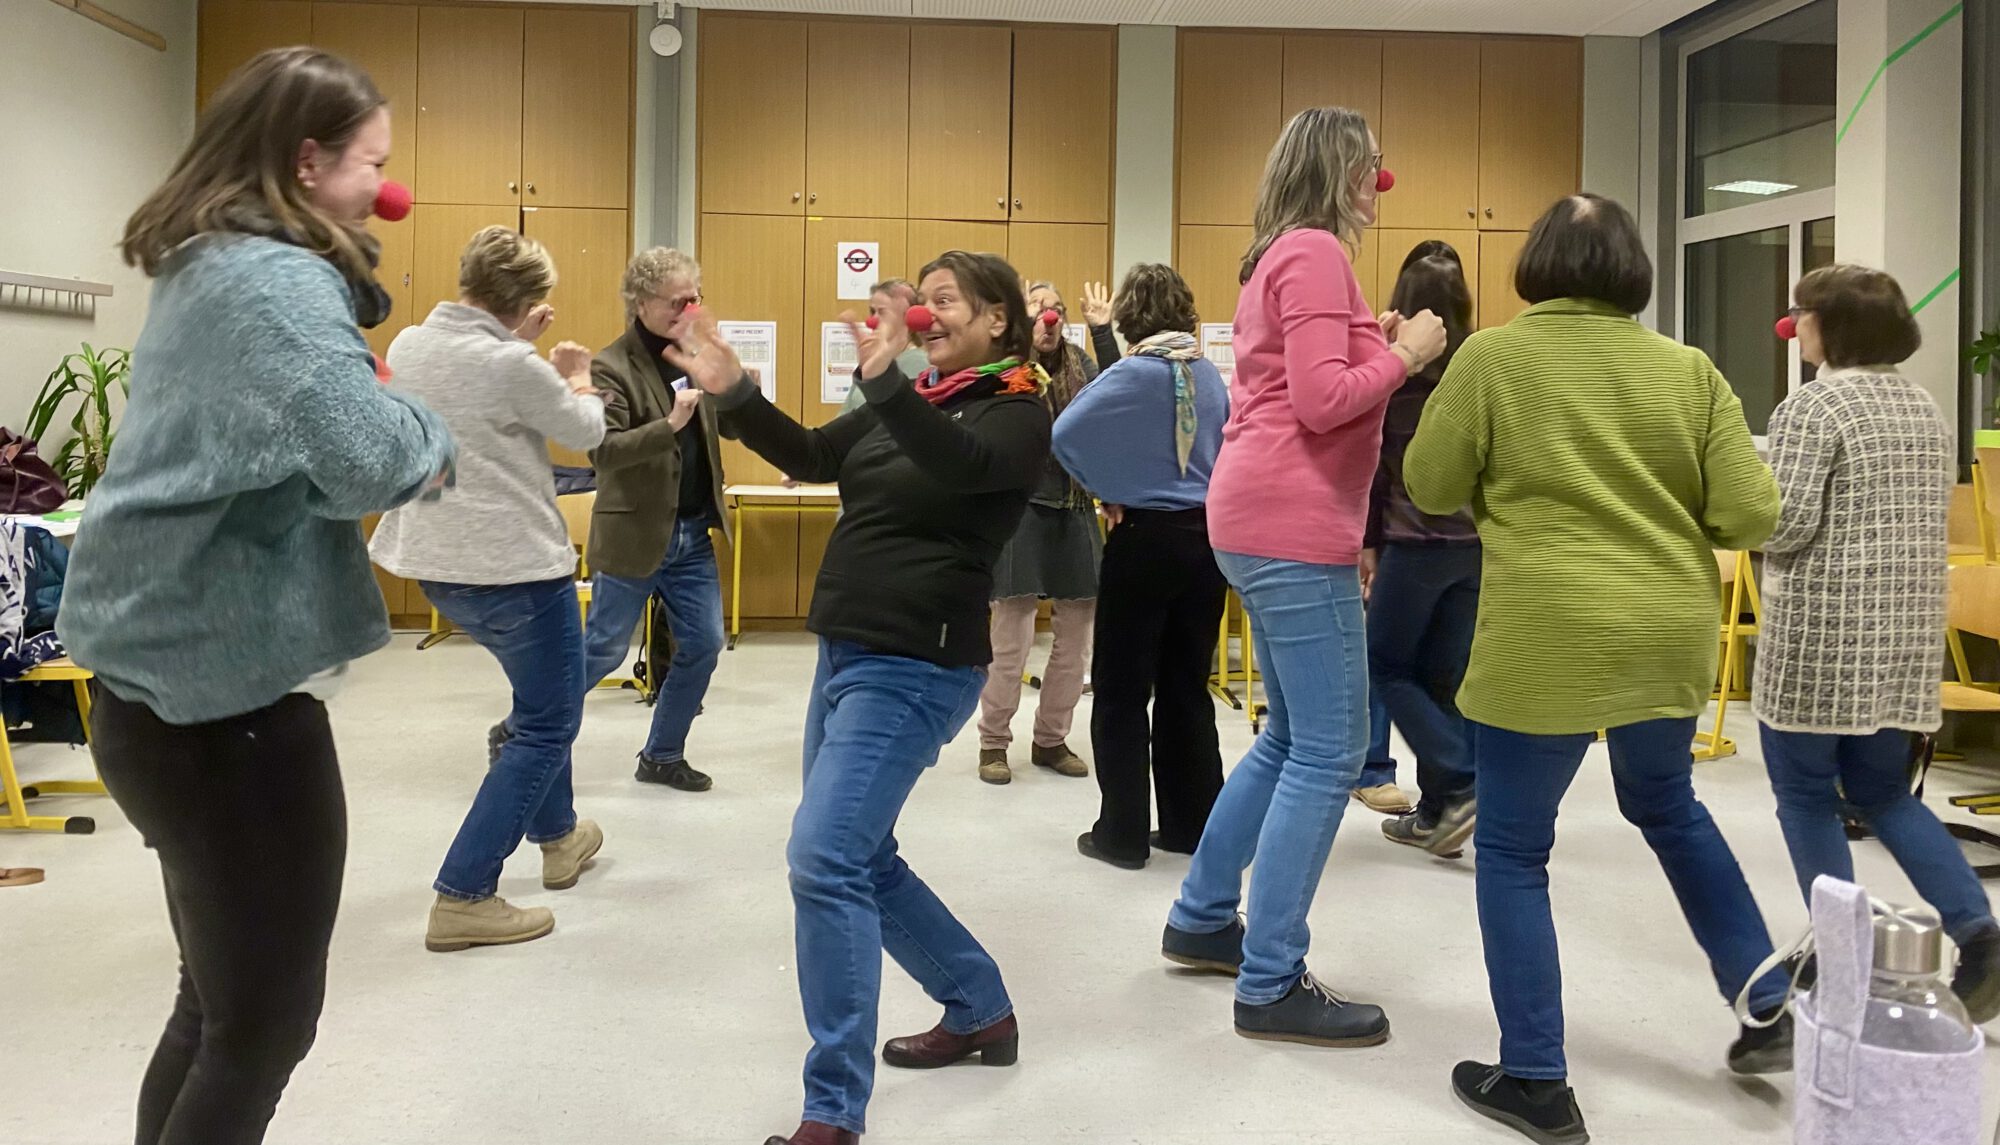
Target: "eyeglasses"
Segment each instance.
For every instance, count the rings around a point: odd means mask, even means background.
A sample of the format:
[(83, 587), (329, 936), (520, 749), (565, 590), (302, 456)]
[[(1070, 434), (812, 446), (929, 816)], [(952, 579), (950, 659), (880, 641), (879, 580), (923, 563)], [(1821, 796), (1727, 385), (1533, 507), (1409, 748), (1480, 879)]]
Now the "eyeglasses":
[(689, 294), (670, 296), (656, 294), (650, 295), (651, 300), (661, 303), (676, 313), (682, 312), (689, 307), (700, 303), (702, 296), (698, 291)]
[(1806, 314), (1812, 312), (1809, 308), (1794, 306), (1787, 310), (1787, 316), (1796, 324), (1801, 317)]

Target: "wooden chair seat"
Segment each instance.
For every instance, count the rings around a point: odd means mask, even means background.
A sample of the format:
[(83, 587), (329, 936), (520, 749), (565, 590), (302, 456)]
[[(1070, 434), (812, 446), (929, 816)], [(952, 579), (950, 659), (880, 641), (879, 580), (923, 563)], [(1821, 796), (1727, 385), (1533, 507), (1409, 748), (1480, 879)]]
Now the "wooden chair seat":
[(1943, 708), (1948, 711), (1969, 712), (2000, 712), (2000, 693), (1964, 684), (1948, 682), (1942, 685), (1941, 698)]

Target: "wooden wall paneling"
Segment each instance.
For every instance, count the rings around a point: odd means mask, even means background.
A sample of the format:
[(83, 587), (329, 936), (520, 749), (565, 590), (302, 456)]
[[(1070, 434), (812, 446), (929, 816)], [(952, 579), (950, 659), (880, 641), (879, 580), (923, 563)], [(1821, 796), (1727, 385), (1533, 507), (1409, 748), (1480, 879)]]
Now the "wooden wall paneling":
[(419, 10), (412, 7), (386, 7), (378, 3), (312, 3), (312, 43), (349, 61), (366, 71), (389, 103), (393, 128), (392, 155), (383, 175), (415, 187), (416, 143), (419, 120), (417, 55)]
[(628, 209), (630, 205), (635, 53), (633, 39), (636, 14), (628, 9), (530, 9), (525, 15), (522, 83), (525, 94), (521, 115), (521, 155), (522, 203), (532, 206)]
[(198, 17), (197, 68), (197, 109), (205, 108), (211, 96), (237, 68), (264, 50), (312, 42), (312, 6), (304, 0), (201, 0)]
[(1179, 223), (1250, 225), (1253, 220), (1256, 189), (1269, 151), (1281, 128), (1283, 36), (1274, 34), (1190, 31), (1181, 34), (1179, 59), (1176, 209)]
[(1369, 300), (1377, 312), (1388, 309), (1403, 261), (1417, 244), (1427, 240), (1437, 239), (1449, 242), (1458, 253), (1465, 269), (1467, 285), (1473, 300), (1472, 324), (1477, 328), (1479, 319), (1481, 234), (1473, 230), (1439, 231), (1378, 229), (1368, 231), (1368, 243), (1376, 248), (1377, 270)]
[(806, 156), (806, 94), (808, 26), (804, 21), (757, 19), (704, 12), (699, 41), (698, 102), (699, 190), (701, 211), (803, 215)]
[(1081, 323), (1083, 283), (1109, 280), (1110, 245), (1108, 225), (1096, 224), (1015, 222), (1009, 226), (1008, 245), (1009, 262), (1029, 281), (1050, 281), (1066, 302), (1072, 321)]
[(810, 24), (805, 104), (806, 212), (810, 215), (899, 218), (907, 213), (909, 181), (901, 176), (909, 164), (910, 30), (903, 24), (820, 21)]
[(1109, 223), (1110, 217), (1112, 147), (1116, 81), (1116, 38), (1112, 28), (1020, 28), (1014, 32), (1011, 218), (1016, 221)]
[(1010, 187), (1010, 102), (998, 96), (1012, 85), (1012, 31), (1007, 27), (919, 23), (911, 27), (910, 102), (920, 128), (910, 136), (908, 214), (931, 219), (1006, 220)]
[(909, 277), (915, 281), (923, 265), (945, 251), (959, 249), (977, 253), (995, 253), (1004, 257), (1008, 255), (1009, 229), (1005, 223), (977, 222), (911, 218), (907, 221)]
[(1480, 228), (1526, 232), (1556, 199), (1575, 193), (1580, 184), (1582, 44), (1579, 40), (1509, 40), (1488, 40), (1481, 46), (1480, 121)]
[(1507, 232), (1489, 231), (1480, 234), (1480, 282), (1479, 324), (1482, 329), (1502, 325), (1528, 306), (1513, 290), (1514, 267), (1528, 236), (1525, 232)]
[(1382, 110), (1383, 44), (1379, 38), (1319, 35), (1307, 33), (1285, 35), (1283, 42), (1283, 55), (1281, 120), (1287, 122), (1300, 111), (1316, 106), (1343, 106), (1361, 112), (1371, 125), (1379, 125)]
[(1232, 323), (1240, 290), (1238, 279), (1240, 262), (1253, 237), (1253, 228), (1249, 226), (1218, 226), (1182, 225), (1178, 230), (1177, 267), (1195, 295), (1197, 313), (1203, 323)]
[[(1364, 291), (1364, 297), (1370, 311), (1376, 315), (1386, 308), (1387, 295), (1378, 289), (1385, 257), (1379, 243), (1372, 241), (1372, 231), (1364, 235), (1364, 240), (1359, 250), (1349, 252), (1356, 279)], [(1397, 265), (1392, 261), (1389, 266), (1389, 273), (1393, 274)]]
[(415, 240), (415, 222), (408, 218), (394, 224), (379, 219), (371, 220), (369, 228), (382, 245), (377, 279), (391, 299), (391, 311), (384, 323), (363, 332), (376, 354), (384, 356), (390, 343), (403, 328), (421, 321), (422, 316), (413, 311), (413, 295)]
[(524, 13), (518, 8), (425, 7), (421, 9), (418, 44), (418, 137), (416, 173), (420, 202), (450, 204), (519, 204), (521, 177)]
[(459, 259), (468, 241), (478, 231), (489, 225), (519, 227), (519, 211), (511, 207), (417, 204), (409, 221), (413, 229), (412, 285), (410, 293), (409, 322), (420, 323), (439, 302), (458, 300)]
[(848, 244), (878, 242), (880, 261), (870, 274), (873, 282), (893, 277), (913, 277), (916, 267), (909, 264), (907, 242), (908, 223), (903, 218), (836, 218), (813, 216), (806, 220), (805, 236), (803, 321), (801, 329), (803, 364), (800, 421), (809, 426), (821, 425), (839, 415), (840, 403), (822, 403), (822, 323), (836, 320), (845, 309), (865, 317), (867, 299), (838, 299), (838, 257)]
[[(392, 617), (404, 614), (407, 581), (387, 572), (378, 565), (370, 565), (383, 596), (387, 613)], [(381, 520), (380, 513), (366, 516), (361, 522), (364, 542), (370, 541)]]
[(1462, 229), (1477, 226), (1480, 165), (1480, 41), (1468, 37), (1388, 39), (1383, 42), (1383, 112), (1376, 129), (1385, 164), (1397, 173), (1397, 189), (1381, 198), (1379, 225), (1407, 229)]
[(543, 244), (555, 260), (558, 282), (548, 301), (556, 310), (555, 321), (536, 344), (544, 354), (560, 341), (576, 341), (596, 351), (607, 347), (623, 333), (626, 323), (620, 288), (632, 238), (628, 211), (596, 208), (528, 208), (523, 211), (523, 232)]
[(799, 518), (797, 614), (802, 617), (809, 615), (819, 570), (836, 521), (836, 515), (823, 512), (802, 513)]

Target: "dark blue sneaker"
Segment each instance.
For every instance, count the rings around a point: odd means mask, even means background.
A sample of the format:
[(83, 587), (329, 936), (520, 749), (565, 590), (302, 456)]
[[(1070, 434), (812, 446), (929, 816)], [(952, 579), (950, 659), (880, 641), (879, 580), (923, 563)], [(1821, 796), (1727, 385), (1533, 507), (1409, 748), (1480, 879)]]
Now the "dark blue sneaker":
[(1223, 929), (1209, 934), (1178, 930), (1170, 924), (1165, 929), (1162, 941), (1162, 955), (1172, 963), (1197, 970), (1234, 976), (1239, 973), (1242, 961), (1242, 945), (1245, 929), (1243, 919), (1239, 916)]

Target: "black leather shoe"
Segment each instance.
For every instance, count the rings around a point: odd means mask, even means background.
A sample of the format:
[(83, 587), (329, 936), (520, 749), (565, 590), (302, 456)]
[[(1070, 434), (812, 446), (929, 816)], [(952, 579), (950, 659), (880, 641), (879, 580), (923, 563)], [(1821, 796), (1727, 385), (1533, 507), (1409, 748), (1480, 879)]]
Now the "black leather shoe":
[(1390, 1023), (1380, 1006), (1352, 1002), (1321, 984), (1308, 972), (1277, 1002), (1255, 1006), (1236, 1000), (1234, 1008), (1236, 1033), (1247, 1038), (1341, 1048), (1374, 1046), (1389, 1040)]
[[(1731, 1071), (1741, 1075), (1763, 1075), (1791, 1072), (1794, 1062), (1794, 1021), (1790, 1012), (1780, 1012), (1772, 1025), (1762, 1027), (1744, 1026), (1728, 1051), (1727, 1062)], [(1773, 1016), (1768, 1013), (1754, 1015), (1760, 1020), (1768, 1020)]]
[(1477, 1113), (1508, 1126), (1540, 1145), (1586, 1145), (1590, 1138), (1573, 1091), (1562, 1081), (1536, 1081), (1514, 1078), (1497, 1066), (1467, 1061), (1457, 1064), (1452, 1075), (1452, 1088), (1459, 1100)]
[(709, 791), (713, 784), (712, 777), (692, 768), (685, 759), (664, 762), (652, 760), (642, 755), (639, 760), (635, 776), (639, 782), (666, 785), (681, 791), (697, 793)]
[(1112, 854), (1099, 847), (1095, 839), (1094, 831), (1087, 831), (1078, 836), (1076, 844), (1078, 852), (1082, 855), (1122, 869), (1131, 870), (1142, 870), (1147, 864), (1147, 857), (1129, 858)]
[(1234, 976), (1239, 973), (1242, 961), (1242, 946), (1245, 930), (1243, 919), (1239, 916), (1221, 931), (1206, 933), (1182, 931), (1169, 924), (1165, 929), (1162, 941), (1162, 955), (1169, 961), (1189, 968)]
[(1183, 846), (1170, 845), (1165, 841), (1161, 832), (1155, 831), (1149, 833), (1148, 839), (1151, 849), (1170, 853), (1186, 855), (1193, 855), (1196, 849), (1194, 845)]
[(1975, 1024), (1983, 1024), (2000, 1015), (2000, 927), (1989, 927), (1958, 944), (1959, 960), (1952, 984), (1953, 990), (1965, 1005)]

